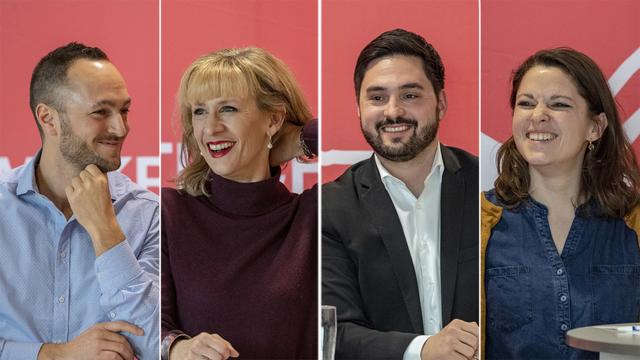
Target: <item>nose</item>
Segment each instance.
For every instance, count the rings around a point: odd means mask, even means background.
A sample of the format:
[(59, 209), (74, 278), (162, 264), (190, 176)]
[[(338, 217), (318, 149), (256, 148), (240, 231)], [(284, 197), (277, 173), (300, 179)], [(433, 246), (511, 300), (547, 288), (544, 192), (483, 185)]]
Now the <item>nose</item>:
[(384, 110), (384, 116), (389, 119), (396, 119), (396, 118), (404, 116), (405, 112), (403, 107), (402, 107), (400, 102), (399, 99), (395, 98), (396, 97), (391, 97), (387, 103)]
[(220, 120), (216, 114), (210, 114), (205, 121), (205, 124), (204, 129), (208, 136), (209, 135), (214, 135), (219, 132), (224, 130), (223, 124), (222, 124)]
[(127, 119), (125, 114), (118, 113), (111, 117), (110, 126), (110, 133), (119, 137), (125, 137), (128, 133), (129, 129)]
[(546, 106), (542, 103), (539, 103), (533, 110), (532, 117), (532, 121), (537, 122), (548, 121), (549, 119)]

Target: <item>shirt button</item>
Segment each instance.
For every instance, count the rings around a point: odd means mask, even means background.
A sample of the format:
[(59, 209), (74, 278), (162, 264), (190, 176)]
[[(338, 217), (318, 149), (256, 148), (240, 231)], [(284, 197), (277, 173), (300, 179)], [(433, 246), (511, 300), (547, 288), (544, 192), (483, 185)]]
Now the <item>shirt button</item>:
[(62, 302), (63, 304), (65, 300), (64, 296), (60, 296), (58, 299), (58, 302), (62, 304)]
[(558, 275), (562, 275), (563, 273), (563, 269), (559, 268), (561, 269), (557, 269), (556, 274)]
[(116, 317), (116, 316), (115, 312), (110, 312), (109, 315), (112, 319)]
[(65, 252), (61, 252), (60, 255), (60, 256), (63, 260), (66, 256), (66, 253)]
[(567, 300), (567, 296), (566, 295), (562, 295), (560, 298), (561, 301), (564, 302)]
[(565, 324), (562, 324), (560, 328), (562, 331), (566, 331), (568, 328), (569, 327)]

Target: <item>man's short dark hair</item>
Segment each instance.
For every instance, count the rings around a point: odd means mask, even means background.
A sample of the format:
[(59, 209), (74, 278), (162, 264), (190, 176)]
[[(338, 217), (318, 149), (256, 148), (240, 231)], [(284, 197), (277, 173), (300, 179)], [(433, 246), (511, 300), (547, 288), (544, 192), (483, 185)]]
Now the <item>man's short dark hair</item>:
[(59, 92), (59, 88), (65, 85), (67, 78), (67, 72), (75, 60), (79, 59), (100, 60), (109, 60), (106, 54), (100, 49), (96, 47), (88, 47), (83, 44), (75, 42), (72, 42), (64, 46), (59, 47), (49, 53), (39, 61), (32, 74), (30, 85), (30, 107), (37, 124), (41, 139), (43, 138), (43, 132), (37, 118), (36, 107), (39, 103), (47, 104), (59, 111), (63, 111), (63, 104)]
[(445, 73), (441, 58), (433, 46), (426, 41), (422, 36), (402, 29), (395, 29), (381, 34), (368, 44), (361, 52), (357, 61), (354, 73), (354, 81), (357, 100), (359, 98), (362, 82), (368, 65), (373, 61), (380, 58), (398, 55), (416, 56), (422, 61), (425, 74), (432, 84), (434, 88), (435, 93), (439, 94), (444, 87), (444, 83)]

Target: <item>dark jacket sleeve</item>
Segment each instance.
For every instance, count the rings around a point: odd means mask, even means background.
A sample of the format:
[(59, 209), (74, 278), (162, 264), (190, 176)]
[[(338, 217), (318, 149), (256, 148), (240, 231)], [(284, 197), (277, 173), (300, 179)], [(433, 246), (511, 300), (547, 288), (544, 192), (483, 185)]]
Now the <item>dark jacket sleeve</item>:
[[(361, 280), (366, 277), (369, 284), (374, 274), (363, 274), (363, 268), (358, 266), (358, 256), (364, 255), (354, 253), (353, 245), (347, 245), (354, 239), (353, 227), (358, 227), (356, 223), (365, 221), (354, 205), (354, 200), (351, 191), (343, 191), (345, 186), (328, 185), (323, 186), (322, 229), (322, 304), (336, 306), (338, 323), (335, 359), (402, 359), (404, 353), (409, 344), (418, 334), (387, 329), (382, 329), (368, 312), (373, 311), (372, 304), (366, 304), (363, 298), (371, 299), (372, 294), (365, 296), (361, 291), (362, 287)], [(398, 303), (394, 305), (388, 305), (386, 314), (376, 314), (377, 317), (399, 318), (403, 315), (396, 313)], [(388, 278), (380, 279), (380, 288), (396, 286), (387, 282)], [(387, 299), (379, 299), (380, 302), (387, 303)], [(380, 294), (387, 294), (387, 291), (376, 292)], [(337, 187), (342, 187), (340, 191), (335, 191)]]
[(402, 359), (404, 352), (410, 343), (418, 334), (414, 334), (395, 331), (382, 331), (374, 329), (366, 315), (358, 288), (358, 276), (355, 266), (349, 257), (341, 240), (334, 237), (330, 230), (331, 226), (323, 220), (322, 249), (322, 303), (336, 306), (338, 322), (335, 359)]

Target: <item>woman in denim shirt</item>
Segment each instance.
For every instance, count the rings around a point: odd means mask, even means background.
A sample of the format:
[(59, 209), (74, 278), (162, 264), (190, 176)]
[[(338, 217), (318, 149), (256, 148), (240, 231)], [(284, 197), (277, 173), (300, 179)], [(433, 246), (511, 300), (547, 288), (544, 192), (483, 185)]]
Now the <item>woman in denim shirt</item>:
[(494, 189), (482, 195), (482, 249), (483, 281), (482, 296), (483, 350), (487, 359), (598, 359), (598, 354), (567, 347), (565, 340), (566, 332), (573, 328), (610, 323), (636, 322), (640, 320), (640, 250), (639, 246), (640, 220), (639, 193), (640, 177), (635, 155), (622, 129), (616, 105), (602, 72), (589, 57), (573, 49), (560, 48), (540, 51), (528, 58), (514, 73), (510, 101), (513, 112), (512, 135), (500, 148), (497, 155), (499, 174)]

